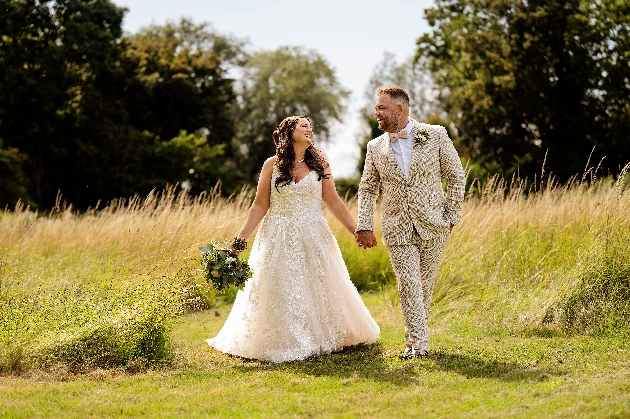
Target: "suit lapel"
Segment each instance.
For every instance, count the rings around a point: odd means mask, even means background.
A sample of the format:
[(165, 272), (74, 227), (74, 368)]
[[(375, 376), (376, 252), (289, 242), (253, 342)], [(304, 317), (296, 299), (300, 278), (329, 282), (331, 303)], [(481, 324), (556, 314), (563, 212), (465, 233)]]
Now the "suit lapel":
[(389, 169), (388, 170), (397, 177), (404, 180), (404, 175), (396, 160), (390, 143), (389, 138), (386, 134), (383, 134), (382, 144), (383, 152), (386, 157), (386, 163)]
[(411, 156), (409, 177), (411, 178), (413, 173), (416, 171), (420, 162), (422, 154), (422, 148), (420, 145), (416, 145), (413, 136), (422, 128), (418, 122), (414, 120), (413, 122), (412, 139), (412, 151)]

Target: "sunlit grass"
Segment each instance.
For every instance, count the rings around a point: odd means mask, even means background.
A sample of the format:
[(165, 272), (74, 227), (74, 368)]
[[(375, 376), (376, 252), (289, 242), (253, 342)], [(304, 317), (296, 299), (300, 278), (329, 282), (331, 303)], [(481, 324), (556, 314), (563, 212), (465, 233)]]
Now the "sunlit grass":
[[(518, 180), (508, 183), (496, 177), (466, 197), (460, 226), (455, 228), (449, 240), (433, 295), (432, 315), (454, 327), (472, 324), (480, 330), (509, 333), (543, 325), (567, 332), (575, 331), (610, 332), (610, 327), (595, 325), (602, 315), (617, 319), (613, 323), (617, 329), (627, 330), (630, 321), (616, 321), (630, 316), (630, 191), (626, 188), (628, 177), (626, 171), (615, 181), (609, 178), (558, 185), (551, 179), (540, 185), (537, 191), (527, 189), (525, 182)], [(363, 284), (361, 273), (369, 271), (368, 278), (378, 278), (377, 284), (396, 283), (383, 245), (367, 251), (353, 245), (351, 238), (330, 215), (328, 219), (339, 240), (347, 264), (355, 283)], [(569, 304), (580, 305), (579, 298), (588, 298), (582, 291), (596, 277), (600, 284), (613, 277), (617, 288), (610, 288), (611, 295), (606, 296), (600, 285), (597, 301), (614, 305), (603, 311), (592, 304), (582, 305), (583, 311), (580, 315), (583, 319), (594, 314), (588, 327), (569, 321), (566, 316)], [(350, 206), (356, 215), (356, 202), (351, 201)]]
[[(171, 338), (172, 320), (187, 312), (229, 304), (236, 292), (232, 289), (222, 295), (203, 285), (198, 263), (199, 249), (211, 239), (226, 240), (235, 236), (244, 221), (252, 196), (248, 191), (226, 199), (215, 192), (194, 198), (168, 190), (142, 199), (122, 200), (80, 214), (61, 204), (49, 213), (40, 214), (21, 207), (0, 214), (0, 371), (18, 373), (32, 369), (63, 365), (78, 371), (129, 365), (169, 365), (174, 359)], [(624, 172), (618, 180), (604, 179), (556, 185), (551, 181), (538, 185), (538, 190), (526, 190), (525, 183), (517, 180), (509, 184), (494, 178), (466, 198), (461, 221), (449, 240), (434, 294), (431, 321), (435, 328), (470, 335), (561, 335), (581, 333), (627, 336), (629, 307), (628, 275), (630, 262), (630, 199)], [(395, 280), (384, 245), (366, 251), (355, 245), (353, 237), (329, 214), (325, 214), (337, 238), (352, 279), (360, 291), (380, 291), (377, 309), (385, 320), (399, 312)], [(347, 204), (356, 216), (356, 200)]]
[(192, 418), (225, 417), (270, 418), (303, 417), (344, 418), (484, 418), (488, 417), (515, 418), (626, 418), (630, 413), (630, 362), (626, 343), (615, 339), (589, 336), (553, 337), (480, 335), (470, 331), (456, 332), (443, 330), (439, 320), (432, 322), (431, 357), (407, 362), (398, 358), (403, 342), (402, 320), (399, 309), (388, 304), (396, 293), (387, 290), (363, 294), (366, 305), (381, 327), (381, 336), (375, 345), (353, 347), (342, 352), (306, 360), (279, 364), (250, 361), (228, 356), (209, 347), (204, 340), (218, 332), (231, 308), (227, 303), (211, 310), (192, 312), (177, 318), (172, 330), (173, 360), (164, 368), (95, 368), (80, 374), (61, 364), (44, 370), (32, 370), (0, 379), (0, 416), (12, 418), (48, 417), (52, 418), (121, 417)]
[[(60, 363), (79, 368), (126, 364), (135, 359), (142, 359), (149, 362), (167, 359), (170, 354), (168, 332), (172, 318), (197, 304), (196, 298), (200, 293), (196, 291), (198, 249), (211, 238), (226, 240), (242, 222), (250, 200), (248, 192), (226, 200), (215, 193), (195, 198), (182, 194), (177, 195), (171, 190), (142, 199), (116, 201), (104, 208), (79, 215), (70, 208), (58, 206), (49, 214), (38, 214), (23, 208), (0, 214), (0, 355), (0, 369), (11, 371)], [(101, 348), (97, 350), (95, 342), (100, 342)]]

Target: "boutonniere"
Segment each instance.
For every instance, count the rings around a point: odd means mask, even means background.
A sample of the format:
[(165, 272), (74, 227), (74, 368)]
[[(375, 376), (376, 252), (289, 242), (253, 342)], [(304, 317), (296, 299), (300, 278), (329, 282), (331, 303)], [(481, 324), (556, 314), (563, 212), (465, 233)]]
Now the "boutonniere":
[(413, 144), (416, 145), (421, 146), (425, 144), (429, 139), (429, 132), (425, 129), (421, 129), (414, 133), (413, 140)]

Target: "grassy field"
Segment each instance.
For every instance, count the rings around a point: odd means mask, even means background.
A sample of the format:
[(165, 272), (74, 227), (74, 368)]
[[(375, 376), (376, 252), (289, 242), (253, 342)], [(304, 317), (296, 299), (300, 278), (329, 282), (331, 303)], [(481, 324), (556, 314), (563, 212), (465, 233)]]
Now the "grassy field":
[(229, 310), (227, 305), (212, 310), (193, 313), (179, 318), (172, 332), (175, 355), (171, 366), (131, 373), (123, 369), (94, 369), (84, 374), (76, 374), (61, 366), (20, 376), (3, 377), (0, 386), (1, 417), (12, 418), (63, 417), (67, 418), (104, 417), (156, 417), (165, 418), (194, 417), (362, 417), (377, 418), (410, 417), (469, 418), (498, 417), (626, 418), (630, 413), (630, 363), (627, 343), (614, 339), (581, 336), (544, 338), (535, 336), (495, 336), (451, 330), (433, 321), (432, 354), (428, 360), (402, 361), (396, 357), (401, 348), (402, 326), (397, 308), (390, 305), (390, 292), (365, 294), (365, 300), (382, 329), (382, 336), (376, 345), (356, 348), (316, 359), (277, 365), (246, 361), (220, 354), (207, 346), (203, 340), (217, 333)]
[[(214, 194), (193, 199), (168, 192), (143, 199), (116, 202), (80, 215), (61, 205), (47, 215), (21, 208), (0, 214), (0, 417), (384, 417), (630, 417), (630, 196), (623, 176), (616, 183), (609, 179), (575, 182), (569, 186), (539, 185), (537, 191), (526, 190), (523, 183), (490, 182), (466, 198), (461, 226), (455, 229), (448, 245), (434, 293), (431, 323), (431, 358), (404, 362), (396, 357), (402, 348), (403, 329), (395, 283), (384, 245), (370, 250), (359, 249), (339, 224), (328, 216), (353, 279), (382, 330), (378, 343), (311, 360), (274, 365), (233, 358), (210, 349), (203, 340), (216, 334), (228, 314), (234, 291), (220, 296), (203, 285), (198, 267), (198, 249), (211, 238), (226, 239), (233, 236), (243, 222), (251, 197), (245, 193), (227, 200)], [(348, 203), (356, 214), (356, 203)]]

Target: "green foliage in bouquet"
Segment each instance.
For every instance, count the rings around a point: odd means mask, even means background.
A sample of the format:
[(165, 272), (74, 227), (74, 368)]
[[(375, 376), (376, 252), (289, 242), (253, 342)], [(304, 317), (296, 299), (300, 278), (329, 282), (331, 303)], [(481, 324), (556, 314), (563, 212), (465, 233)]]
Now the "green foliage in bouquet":
[(232, 285), (238, 288), (242, 288), (248, 278), (251, 278), (253, 271), (246, 262), (239, 259), (229, 246), (225, 245), (221, 245), (213, 241), (200, 249), (202, 256), (201, 263), (206, 281), (214, 286), (217, 290), (221, 291)]

